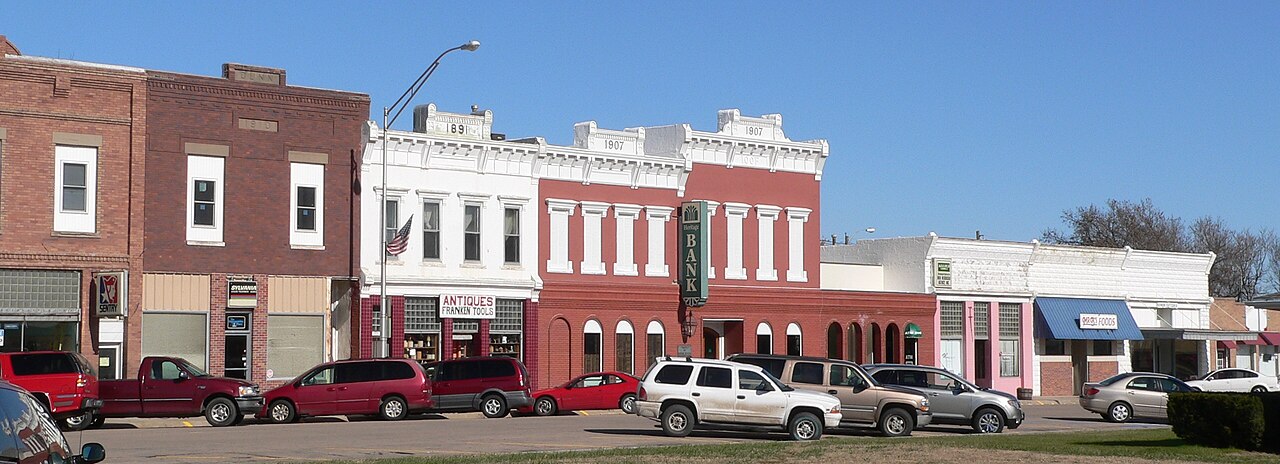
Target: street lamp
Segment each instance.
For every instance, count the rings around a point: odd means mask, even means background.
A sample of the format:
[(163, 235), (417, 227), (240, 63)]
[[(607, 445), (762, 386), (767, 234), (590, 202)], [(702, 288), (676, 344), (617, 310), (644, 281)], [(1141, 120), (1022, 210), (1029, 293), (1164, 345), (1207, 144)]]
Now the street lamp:
[[(392, 350), (390, 332), (390, 312), (387, 305), (386, 270), (387, 251), (386, 216), (388, 204), (387, 197), (387, 131), (413, 99), (416, 94), (435, 71), (443, 57), (449, 53), (457, 50), (474, 51), (480, 47), (480, 41), (472, 40), (461, 45), (444, 51), (424, 71), (404, 93), (389, 107), (383, 107), (383, 121), (381, 137), (382, 150), (381, 169), (382, 198), (380, 211), (381, 245), (382, 256), (380, 264), (380, 293), (378, 306), (380, 311), (382, 344), (385, 348), (384, 357), (391, 357)], [(396, 109), (395, 114), (388, 119), (392, 109)]]

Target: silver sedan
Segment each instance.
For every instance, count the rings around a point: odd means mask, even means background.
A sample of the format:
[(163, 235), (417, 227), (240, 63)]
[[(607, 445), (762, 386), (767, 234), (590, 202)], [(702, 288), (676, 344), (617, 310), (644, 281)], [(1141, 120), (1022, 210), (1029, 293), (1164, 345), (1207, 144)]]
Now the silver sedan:
[(1167, 410), (1168, 392), (1189, 392), (1193, 390), (1187, 384), (1171, 376), (1164, 374), (1144, 372), (1120, 374), (1097, 383), (1087, 383), (1083, 385), (1079, 402), (1084, 409), (1100, 414), (1105, 420), (1112, 422), (1126, 422), (1133, 418), (1167, 419)]

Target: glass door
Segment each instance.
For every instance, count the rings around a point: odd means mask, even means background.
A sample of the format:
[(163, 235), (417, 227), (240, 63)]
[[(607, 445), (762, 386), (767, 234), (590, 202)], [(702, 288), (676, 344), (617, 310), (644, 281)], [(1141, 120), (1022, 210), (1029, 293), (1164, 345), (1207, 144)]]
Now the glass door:
[(250, 380), (251, 352), (251, 315), (247, 313), (229, 313), (226, 317), (226, 327), (224, 361), (224, 373), (226, 377)]

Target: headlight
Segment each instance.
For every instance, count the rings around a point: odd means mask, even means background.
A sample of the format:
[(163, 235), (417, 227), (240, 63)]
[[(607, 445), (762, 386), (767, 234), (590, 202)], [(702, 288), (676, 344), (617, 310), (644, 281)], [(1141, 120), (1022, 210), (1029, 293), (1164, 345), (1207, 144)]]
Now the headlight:
[(930, 403), (928, 399), (926, 398), (922, 398), (920, 404), (920, 410), (923, 411), (928, 411), (929, 409)]
[(841, 410), (840, 405), (836, 404), (829, 412), (831, 414), (840, 414)]
[(254, 396), (258, 395), (259, 391), (258, 387), (255, 385), (250, 385), (248, 386), (242, 386), (238, 387), (237, 396)]
[(1020, 402), (1015, 399), (1011, 399), (1007, 401), (1010, 406), (1015, 409), (1020, 409)]

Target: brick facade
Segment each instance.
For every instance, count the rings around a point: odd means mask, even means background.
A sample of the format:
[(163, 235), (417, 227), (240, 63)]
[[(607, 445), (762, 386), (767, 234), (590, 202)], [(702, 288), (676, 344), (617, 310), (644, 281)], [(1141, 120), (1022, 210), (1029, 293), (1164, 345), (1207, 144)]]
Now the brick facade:
[[(1076, 396), (1072, 361), (1055, 361), (1051, 362), (1041, 361), (1040, 366), (1040, 396)], [(1080, 384), (1100, 381), (1116, 375), (1119, 371), (1119, 365), (1117, 361), (1101, 361), (1089, 360), (1089, 378)]]
[[(96, 362), (100, 339), (99, 321), (91, 309), (95, 302), (91, 293), (92, 273), (99, 271), (128, 271), (127, 294), (130, 308), (125, 319), (122, 365), (129, 366), (140, 359), (140, 313), (142, 282), (144, 163), (147, 93), (144, 74), (138, 69), (61, 60), (20, 56), (16, 47), (0, 35), (0, 133), (0, 269), (48, 269), (80, 272), (79, 350)], [(55, 145), (61, 144), (96, 147), (96, 187), (92, 193), (96, 206), (93, 233), (63, 233), (54, 231)], [(74, 134), (71, 141), (59, 134)], [(128, 376), (131, 369), (121, 369)]]

